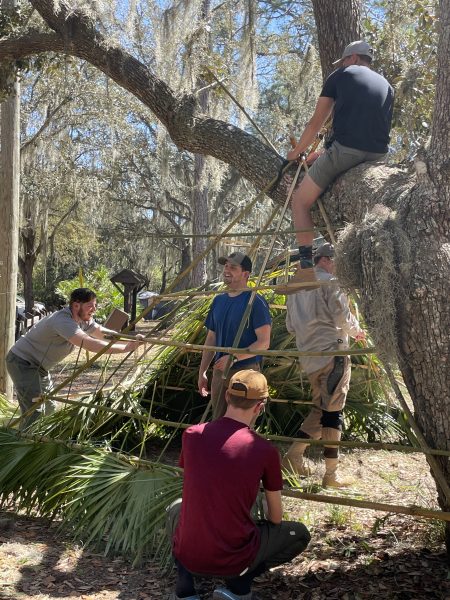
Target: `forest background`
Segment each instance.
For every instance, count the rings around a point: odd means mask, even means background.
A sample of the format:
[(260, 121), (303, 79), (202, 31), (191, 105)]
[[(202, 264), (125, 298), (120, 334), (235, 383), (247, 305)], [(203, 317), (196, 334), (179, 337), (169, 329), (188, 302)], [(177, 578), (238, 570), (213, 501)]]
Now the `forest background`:
[[(157, 292), (178, 275), (207, 244), (204, 235), (220, 231), (257, 191), (230, 166), (216, 159), (179, 150), (152, 113), (142, 103), (87, 62), (68, 56), (49, 53), (21, 61), (21, 156), (19, 286), (30, 309), (35, 298), (55, 305), (58, 282), (103, 266), (110, 275), (126, 267), (148, 276), (150, 289)], [(313, 7), (308, 0), (293, 2), (255, 0), (219, 2), (208, 0), (173, 3), (132, 0), (115, 4), (95, 2), (102, 29), (112, 41), (119, 41), (180, 95), (195, 93), (206, 113), (259, 135), (248, 120), (213, 77), (212, 72), (247, 110), (283, 157), (287, 154), (289, 133), (299, 134), (312, 113), (322, 82)], [(406, 165), (429, 136), (436, 66), (436, 3), (419, 0), (378, 0), (363, 3), (362, 22), (363, 35), (376, 49), (375, 69), (385, 75), (395, 88), (397, 99), (389, 161)], [(240, 235), (224, 239), (178, 287), (192, 287), (217, 278), (217, 256), (246, 248), (255, 238)], [(41, 18), (28, 2), (19, 2), (12, 18), (1, 15), (0, 37), (33, 26), (42, 27)], [(272, 209), (272, 199), (263, 198), (237, 230), (244, 233), (261, 231)], [(277, 242), (280, 252), (295, 241), (293, 236)]]

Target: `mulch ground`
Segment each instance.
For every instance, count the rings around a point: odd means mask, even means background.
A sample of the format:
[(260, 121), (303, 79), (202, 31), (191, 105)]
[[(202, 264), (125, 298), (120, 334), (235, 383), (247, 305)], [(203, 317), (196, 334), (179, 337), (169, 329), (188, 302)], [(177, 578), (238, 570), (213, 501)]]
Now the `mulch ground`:
[[(441, 522), (345, 507), (327, 505), (285, 498), (286, 518), (304, 521), (312, 533), (311, 545), (299, 558), (260, 577), (255, 583), (254, 588), (261, 600), (363, 600), (367, 599), (400, 600), (450, 600), (450, 570), (443, 543), (443, 527)], [(108, 557), (91, 552), (59, 530), (59, 523), (51, 523), (39, 518), (4, 512), (0, 517), (0, 600), (52, 600), (57, 598), (89, 600), (154, 600), (167, 598), (173, 586), (174, 574), (164, 575), (151, 561), (134, 568), (125, 557)], [(355, 451), (342, 456), (342, 472), (356, 477), (356, 484), (345, 495), (399, 504), (437, 508), (433, 483), (425, 461), (420, 455), (403, 456), (399, 453)], [(200, 579), (198, 589), (202, 599), (210, 598), (216, 582)], [(314, 458), (318, 472), (309, 482), (313, 487), (320, 480), (322, 465), (319, 459)]]

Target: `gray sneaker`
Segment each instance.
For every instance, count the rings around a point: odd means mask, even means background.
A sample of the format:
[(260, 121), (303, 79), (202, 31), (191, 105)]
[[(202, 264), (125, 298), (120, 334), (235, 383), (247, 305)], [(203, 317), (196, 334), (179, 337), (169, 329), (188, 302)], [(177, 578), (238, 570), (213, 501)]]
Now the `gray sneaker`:
[(257, 597), (251, 592), (247, 594), (243, 595), (239, 595), (235, 594), (226, 588), (225, 587), (221, 587), (215, 589), (213, 593), (213, 600), (257, 600)]

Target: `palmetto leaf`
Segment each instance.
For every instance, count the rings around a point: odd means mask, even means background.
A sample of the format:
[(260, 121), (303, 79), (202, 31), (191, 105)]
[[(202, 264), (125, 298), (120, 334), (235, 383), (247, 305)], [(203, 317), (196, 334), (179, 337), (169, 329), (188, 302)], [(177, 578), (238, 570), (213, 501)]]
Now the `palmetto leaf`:
[(16, 507), (27, 510), (38, 509), (41, 514), (60, 517), (65, 527), (71, 527), (76, 537), (84, 539), (88, 544), (104, 547), (105, 552), (115, 553), (121, 552), (139, 561), (143, 556), (158, 554), (157, 558), (164, 563), (170, 556), (170, 546), (165, 534), (165, 509), (177, 498), (181, 496), (182, 482), (178, 469), (157, 463), (136, 466), (126, 459), (104, 450), (89, 448), (82, 454), (58, 442), (45, 441), (35, 442), (20, 438), (10, 430), (1, 430), (0, 435), (0, 451), (2, 458), (0, 473), (0, 489), (3, 503), (13, 494)]

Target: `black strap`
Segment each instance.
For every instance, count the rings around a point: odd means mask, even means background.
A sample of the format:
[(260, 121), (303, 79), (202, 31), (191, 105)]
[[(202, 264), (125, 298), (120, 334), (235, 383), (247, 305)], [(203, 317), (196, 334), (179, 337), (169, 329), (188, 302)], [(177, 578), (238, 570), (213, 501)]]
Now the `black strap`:
[(277, 178), (270, 189), (275, 190), (279, 184), (284, 174), (285, 169), (290, 163), (291, 162), (286, 159), (284, 159), (279, 169)]

